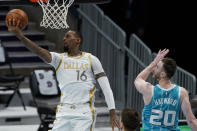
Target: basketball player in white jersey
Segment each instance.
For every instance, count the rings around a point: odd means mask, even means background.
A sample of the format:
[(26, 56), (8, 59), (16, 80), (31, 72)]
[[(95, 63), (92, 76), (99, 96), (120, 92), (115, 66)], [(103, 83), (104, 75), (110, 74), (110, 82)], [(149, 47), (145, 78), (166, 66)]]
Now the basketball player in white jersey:
[(64, 37), (64, 46), (68, 51), (64, 53), (60, 53), (50, 52), (47, 50), (40, 47), (35, 43), (23, 35), (21, 31), (17, 26), (16, 22), (14, 20), (10, 19), (7, 23), (9, 31), (13, 32), (25, 45), (29, 50), (36, 54), (46, 62), (53, 66), (55, 69), (57, 78), (61, 92), (61, 98), (60, 103), (57, 108), (56, 119), (53, 126), (52, 131), (93, 131), (96, 117), (96, 114), (94, 106), (94, 100), (95, 84), (97, 80), (104, 94), (105, 98), (110, 114), (110, 121), (112, 125), (112, 130), (114, 130), (114, 126), (117, 126), (119, 129), (119, 123), (118, 123), (115, 111), (115, 105), (113, 95), (108, 79), (105, 74), (101, 64), (97, 57), (94, 56), (89, 53), (83, 52), (79, 49), (82, 42), (82, 38), (78, 32), (72, 30), (67, 32)]
[[(178, 128), (179, 112), (180, 108), (182, 108), (182, 110), (192, 131), (197, 131), (197, 121), (195, 117), (192, 112), (191, 107), (189, 100), (188, 93), (185, 88), (179, 86), (172, 83), (170, 79), (174, 74), (176, 70), (176, 63), (173, 59), (169, 58), (165, 58), (164, 59), (165, 55), (170, 51), (165, 49), (164, 50), (160, 50), (153, 62), (142, 71), (137, 77), (134, 83), (135, 83), (136, 88), (143, 96), (144, 103), (145, 105), (142, 114), (142, 118), (143, 130), (146, 131), (180, 131), (179, 126)], [(159, 81), (159, 83), (158, 84), (154, 86), (146, 81), (146, 80), (151, 72), (153, 72), (153, 78)]]

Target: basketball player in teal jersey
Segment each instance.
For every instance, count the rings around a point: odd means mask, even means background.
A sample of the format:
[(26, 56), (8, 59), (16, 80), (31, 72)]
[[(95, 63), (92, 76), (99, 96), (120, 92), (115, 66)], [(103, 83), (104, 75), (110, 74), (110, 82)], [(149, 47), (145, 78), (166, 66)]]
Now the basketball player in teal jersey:
[[(134, 82), (137, 90), (143, 95), (144, 104), (145, 104), (142, 114), (142, 118), (143, 128), (144, 131), (179, 131), (178, 124), (178, 119), (180, 108), (182, 108), (182, 110), (192, 131), (197, 131), (197, 121), (195, 117), (192, 112), (191, 107), (189, 100), (188, 93), (184, 88), (179, 86), (172, 83), (171, 82), (171, 78), (174, 74), (176, 70), (176, 63), (173, 59), (169, 58), (165, 58), (164, 59), (165, 55), (170, 51), (165, 49), (161, 51), (159, 51), (154, 61), (139, 74)], [(153, 73), (153, 78), (157, 80), (158, 80), (158, 84), (154, 86), (146, 81), (147, 78), (152, 71)]]
[(46, 62), (53, 66), (55, 69), (57, 78), (61, 92), (61, 96), (60, 103), (57, 109), (56, 118), (52, 131), (93, 131), (96, 117), (96, 114), (94, 104), (94, 100), (95, 84), (97, 80), (105, 96), (106, 103), (107, 103), (110, 114), (110, 121), (112, 125), (112, 130), (114, 130), (114, 126), (117, 126), (119, 129), (119, 123), (118, 123), (115, 111), (115, 105), (113, 95), (108, 79), (105, 74), (101, 64), (98, 58), (89, 53), (83, 52), (79, 50), (80, 45), (82, 42), (82, 36), (77, 32), (72, 30), (67, 32), (64, 37), (64, 46), (67, 50), (67, 52), (63, 53), (50, 52), (47, 50), (40, 47), (35, 43), (23, 35), (21, 31), (17, 26), (20, 25), (20, 21), (15, 21), (14, 19), (10, 19), (6, 22), (9, 31), (13, 32), (24, 44), (29, 50), (36, 54)]

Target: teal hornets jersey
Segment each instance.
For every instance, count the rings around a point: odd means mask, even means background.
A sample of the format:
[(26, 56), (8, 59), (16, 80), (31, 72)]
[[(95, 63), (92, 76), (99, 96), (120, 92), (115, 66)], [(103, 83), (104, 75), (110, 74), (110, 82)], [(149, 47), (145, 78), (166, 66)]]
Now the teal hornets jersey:
[(175, 86), (169, 89), (163, 89), (158, 86), (160, 85), (157, 85), (153, 87), (152, 96), (152, 98), (149, 104), (144, 106), (142, 113), (143, 131), (180, 131), (178, 126), (178, 122), (180, 107), (180, 90), (179, 86), (175, 85)]

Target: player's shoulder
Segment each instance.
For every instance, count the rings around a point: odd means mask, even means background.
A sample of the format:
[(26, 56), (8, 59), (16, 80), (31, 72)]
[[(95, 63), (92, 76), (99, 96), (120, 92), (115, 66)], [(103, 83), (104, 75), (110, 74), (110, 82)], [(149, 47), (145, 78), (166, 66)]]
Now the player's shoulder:
[(93, 57), (91, 56), (95, 56), (91, 53), (89, 52), (82, 52), (85, 53), (87, 55)]
[(52, 59), (52, 61), (56, 63), (62, 58), (64, 57), (61, 57), (65, 54), (64, 53), (50, 52)]
[(180, 99), (182, 104), (183, 99), (188, 98), (189, 98), (188, 93), (188, 92), (184, 87), (180, 87)]
[(183, 87), (179, 87), (181, 95), (184, 96), (188, 94), (188, 91)]
[(51, 54), (60, 55), (63, 53), (54, 52), (50, 52)]
[(52, 52), (49, 53), (54, 57), (61, 58), (62, 55), (65, 56), (65, 53)]
[(183, 87), (179, 86), (179, 89), (183, 92), (187, 92), (187, 90)]
[(100, 61), (98, 57), (90, 53), (86, 52), (85, 51), (86, 56), (90, 57), (88, 56), (90, 56), (91, 61), (94, 63), (100, 63)]
[(96, 60), (94, 59), (99, 60), (98, 57), (90, 53), (86, 52), (84, 52), (92, 58), (90, 59)]
[(152, 92), (152, 90), (153, 92), (156, 86), (151, 84), (152, 83), (146, 82), (146, 86), (148, 90)]

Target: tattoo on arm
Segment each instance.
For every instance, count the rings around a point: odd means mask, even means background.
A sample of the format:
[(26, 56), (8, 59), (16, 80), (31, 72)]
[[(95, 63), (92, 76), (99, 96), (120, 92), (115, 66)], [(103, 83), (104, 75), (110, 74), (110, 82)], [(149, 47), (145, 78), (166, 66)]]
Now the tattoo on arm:
[(102, 72), (95, 75), (96, 80), (97, 79), (99, 79), (101, 77), (106, 76), (105, 72)]

